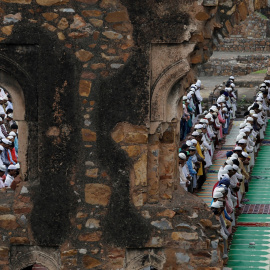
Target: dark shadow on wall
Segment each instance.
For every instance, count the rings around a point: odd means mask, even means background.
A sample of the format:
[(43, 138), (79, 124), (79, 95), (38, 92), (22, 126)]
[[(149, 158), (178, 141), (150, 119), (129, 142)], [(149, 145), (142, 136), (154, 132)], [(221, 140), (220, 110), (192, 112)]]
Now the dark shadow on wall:
[[(80, 126), (82, 119), (80, 113), (75, 113), (79, 107), (79, 100), (78, 93), (73, 89), (78, 89), (81, 68), (74, 56), (64, 49), (62, 44), (49, 33), (38, 27), (30, 24), (15, 25), (11, 39), (7, 40), (5, 49), (2, 53), (17, 63), (17, 67), (31, 78), (32, 84), (26, 84), (15, 68), (8, 71), (13, 72), (24, 92), (26, 103), (26, 120), (31, 122), (29, 141), (30, 145), (34, 144), (37, 148), (31, 150), (38, 153), (36, 162), (28, 165), (35, 167), (37, 171), (35, 179), (28, 179), (33, 182), (32, 189), (32, 199), (34, 207), (31, 214), (31, 228), (37, 244), (51, 246), (61, 244), (70, 233), (70, 216), (76, 208), (75, 196), (69, 182), (75, 171), (76, 166), (81, 162), (78, 150), (81, 146)], [(35, 47), (35, 50), (23, 50), (20, 54), (15, 50), (21, 45)], [(59, 131), (59, 136), (49, 136), (48, 131), (53, 127)]]
[(107, 214), (104, 221), (104, 233), (105, 241), (120, 246), (132, 246), (136, 247), (141, 246), (148, 240), (150, 233), (150, 229), (149, 225), (130, 202), (130, 192), (129, 177), (131, 162), (126, 153), (122, 148), (111, 139), (111, 132), (117, 123), (124, 122), (128, 122), (135, 125), (143, 124), (148, 112), (148, 96), (144, 85), (144, 81), (147, 70), (147, 63), (144, 55), (139, 52), (135, 52), (127, 64), (118, 74), (96, 86), (98, 89), (97, 106), (95, 112), (96, 117), (97, 141), (97, 153), (100, 163), (110, 176), (113, 188)]
[[(104, 236), (106, 241), (118, 246), (133, 247), (141, 247), (148, 241), (151, 231), (151, 225), (143, 218), (135, 207), (131, 204), (130, 193), (130, 181), (129, 177), (131, 165), (131, 161), (121, 147), (112, 140), (111, 136), (111, 132), (117, 123), (126, 122), (136, 125), (145, 125), (149, 120), (149, 51), (150, 45), (152, 40), (170, 41), (174, 40), (185, 31), (183, 26), (189, 23), (189, 15), (174, 10), (173, 5), (174, 1), (157, 1), (160, 3), (155, 3), (155, 1), (123, 0), (122, 3), (127, 7), (133, 27), (133, 38), (135, 45), (132, 56), (127, 63), (116, 75), (93, 86), (98, 94), (96, 98), (97, 104), (95, 111), (95, 121), (97, 136), (97, 153), (100, 163), (108, 173), (111, 179), (113, 189), (109, 205), (109, 209), (104, 221)], [(155, 12), (158, 4), (167, 4), (171, 13), (167, 13), (160, 16)]]

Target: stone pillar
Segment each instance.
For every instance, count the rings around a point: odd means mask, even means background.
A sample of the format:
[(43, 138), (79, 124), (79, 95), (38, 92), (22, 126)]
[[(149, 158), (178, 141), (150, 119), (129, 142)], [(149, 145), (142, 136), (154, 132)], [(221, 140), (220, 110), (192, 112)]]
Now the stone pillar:
[(159, 165), (160, 151), (159, 146), (160, 148), (159, 142), (155, 142), (154, 144), (150, 144), (148, 147), (148, 166), (147, 170), (148, 188), (148, 202), (151, 203), (155, 203), (159, 201)]

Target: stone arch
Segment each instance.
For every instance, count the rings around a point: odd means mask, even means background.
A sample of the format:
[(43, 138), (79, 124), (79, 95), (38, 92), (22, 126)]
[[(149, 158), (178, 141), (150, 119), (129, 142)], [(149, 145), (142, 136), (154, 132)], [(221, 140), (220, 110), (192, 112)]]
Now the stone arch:
[(23, 177), (25, 177), (27, 173), (27, 162), (28, 130), (28, 126), (25, 120), (25, 104), (23, 91), (20, 85), (16, 79), (12, 75), (5, 72), (0, 69), (0, 86), (9, 92), (13, 99), (14, 111), (13, 115), (14, 119), (18, 124), (20, 136), (18, 138), (20, 147), (19, 148), (18, 158), (21, 166), (21, 172)]
[[(176, 114), (172, 112), (176, 109), (179, 102), (179, 95), (170, 94), (170, 92), (177, 81), (184, 77), (190, 70), (190, 66), (187, 60), (183, 59), (184, 60), (180, 60), (166, 68), (159, 76), (155, 82), (152, 88), (151, 107), (151, 121), (156, 122), (166, 122), (171, 120), (169, 117)], [(170, 101), (168, 103), (168, 97), (170, 97)]]
[(158, 253), (159, 249), (153, 249), (149, 250), (146, 252), (147, 251), (143, 249), (141, 250), (136, 250), (128, 251), (126, 257), (126, 262), (125, 269), (128, 270), (136, 270), (140, 269), (141, 270), (147, 267), (151, 266), (159, 270), (163, 269), (163, 266), (165, 262), (165, 257), (163, 253), (162, 254)]
[(60, 265), (59, 264), (54, 258), (43, 252), (37, 251), (33, 251), (22, 255), (23, 256), (18, 257), (16, 261), (12, 263), (13, 268), (11, 269), (16, 270), (20, 270), (32, 265), (33, 265), (36, 263), (40, 264), (47, 268), (51, 270), (58, 270), (60, 269)]

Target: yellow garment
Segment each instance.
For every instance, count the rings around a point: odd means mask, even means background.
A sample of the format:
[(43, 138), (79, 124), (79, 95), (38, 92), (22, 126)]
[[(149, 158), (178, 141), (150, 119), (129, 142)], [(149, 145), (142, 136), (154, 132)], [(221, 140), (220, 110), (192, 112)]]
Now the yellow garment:
[(249, 175), (246, 171), (243, 163), (240, 159), (238, 159), (239, 163), (239, 167), (241, 170), (242, 175), (246, 178), (244, 179), (249, 179)]
[(230, 221), (225, 218), (225, 214), (223, 210), (222, 214), (225, 224), (227, 228), (231, 228), (232, 224)]
[[(202, 157), (204, 159), (206, 158), (203, 156), (199, 142), (197, 142), (196, 148), (197, 152), (201, 158)], [(200, 167), (198, 171), (197, 176), (199, 176), (203, 175), (203, 165), (201, 161), (200, 163)]]

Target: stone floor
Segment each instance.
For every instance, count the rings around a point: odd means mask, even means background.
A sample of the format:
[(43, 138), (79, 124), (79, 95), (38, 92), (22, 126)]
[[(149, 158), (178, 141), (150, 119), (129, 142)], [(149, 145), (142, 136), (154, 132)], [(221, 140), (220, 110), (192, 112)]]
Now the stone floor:
[[(263, 143), (260, 148), (252, 173), (248, 191), (245, 198), (249, 199), (242, 208), (242, 212), (237, 221), (236, 231), (233, 236), (233, 240), (230, 248), (228, 265), (224, 269), (240, 270), (249, 269), (257, 270), (261, 269), (270, 270), (270, 183), (270, 169), (269, 165), (270, 141), (270, 126), (268, 125)], [(204, 200), (204, 202), (210, 205), (212, 198), (212, 188), (217, 180), (217, 174), (220, 167), (226, 159), (226, 152), (234, 147), (236, 137), (239, 132), (239, 124), (243, 121), (239, 119), (234, 121), (230, 134), (226, 137), (226, 141), (221, 150), (217, 151), (213, 160), (213, 164), (209, 169), (207, 175), (207, 180), (203, 187), (206, 188), (197, 195)]]
[[(250, 74), (248, 75), (236, 77), (235, 78), (236, 89), (238, 89), (238, 94), (240, 98), (242, 95), (246, 95), (248, 100), (253, 100), (254, 93), (256, 86), (260, 85), (264, 80), (265, 74)], [(215, 88), (215, 87), (228, 80), (229, 76), (223, 77), (218, 76), (216, 77), (199, 77), (199, 78), (202, 82), (201, 96), (204, 98), (208, 98), (210, 94)], [(241, 87), (238, 86), (240, 85)]]

